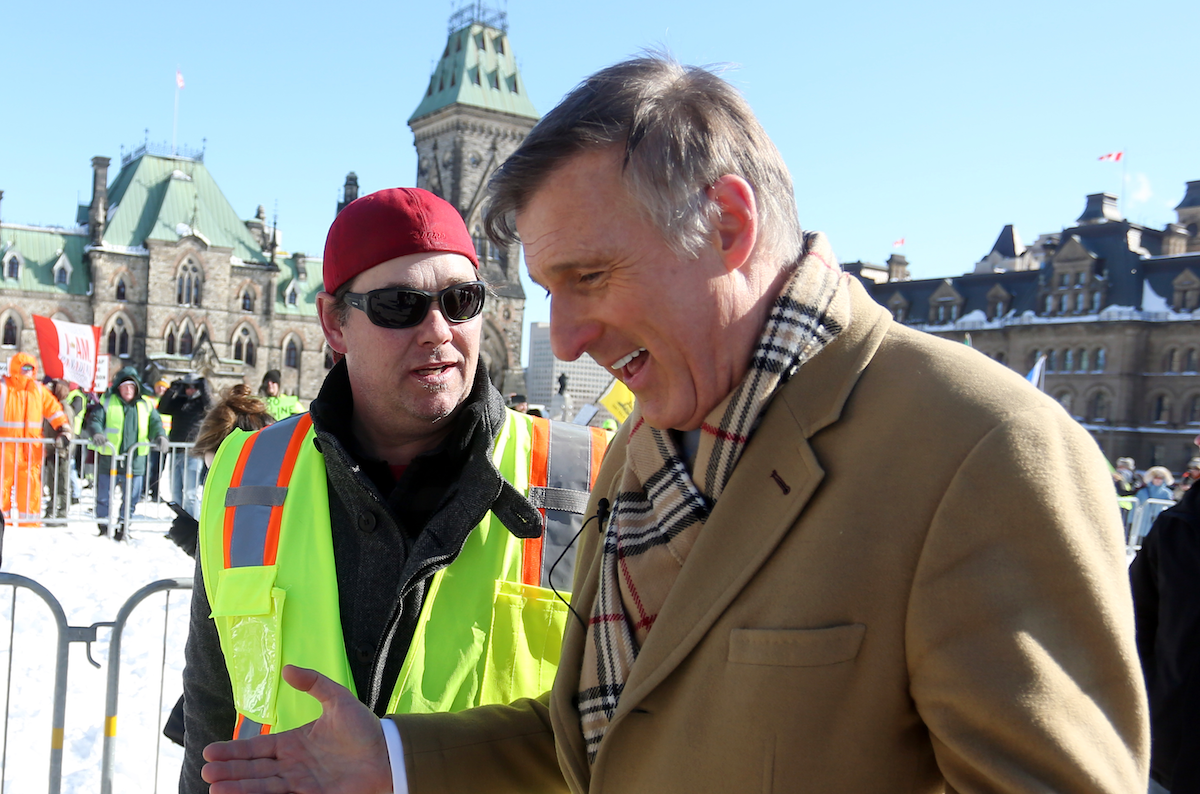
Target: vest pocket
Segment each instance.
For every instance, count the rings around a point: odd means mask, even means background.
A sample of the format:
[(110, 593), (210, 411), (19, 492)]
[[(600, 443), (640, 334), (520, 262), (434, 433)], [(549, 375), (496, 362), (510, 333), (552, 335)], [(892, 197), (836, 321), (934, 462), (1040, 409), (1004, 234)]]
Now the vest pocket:
[(507, 704), (518, 697), (535, 697), (550, 689), (560, 660), (562, 640), (569, 612), (567, 606), (548, 588), (501, 580), (497, 580), (482, 682), (480, 704), (499, 703)]
[(216, 621), (230, 678), (237, 711), (256, 722), (268, 725), (276, 725), (276, 704), (281, 672), (281, 619), (286, 591), (274, 586), (278, 566), (249, 566), (220, 570), (211, 617)]

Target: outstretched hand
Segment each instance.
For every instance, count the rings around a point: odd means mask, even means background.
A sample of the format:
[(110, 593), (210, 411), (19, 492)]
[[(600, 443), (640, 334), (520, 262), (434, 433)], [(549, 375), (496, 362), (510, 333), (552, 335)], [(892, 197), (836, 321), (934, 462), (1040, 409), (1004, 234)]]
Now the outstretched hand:
[(295, 689), (309, 693), (321, 703), (322, 715), (318, 720), (293, 730), (246, 739), (210, 744), (204, 751), (203, 779), (211, 785), (210, 794), (369, 794), (391, 792), (392, 782), (386, 746), (378, 718), (347, 689), (314, 670), (288, 665), (282, 671), (283, 679)]

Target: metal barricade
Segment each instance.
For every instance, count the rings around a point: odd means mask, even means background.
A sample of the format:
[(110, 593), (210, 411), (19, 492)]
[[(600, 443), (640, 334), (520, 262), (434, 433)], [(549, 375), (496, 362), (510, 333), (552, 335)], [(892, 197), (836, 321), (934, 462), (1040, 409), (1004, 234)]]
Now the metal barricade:
[(1126, 516), (1126, 528), (1127, 550), (1134, 553), (1141, 548), (1141, 540), (1149, 533), (1158, 514), (1176, 503), (1172, 500), (1149, 498), (1145, 500), (1137, 500)]
[[(131, 613), (144, 600), (155, 593), (167, 591), (166, 611), (164, 618), (164, 634), (162, 668), (160, 674), (159, 703), (158, 713), (161, 717), (162, 696), (166, 659), (166, 622), (169, 616), (170, 600), (170, 590), (190, 590), (194, 584), (192, 578), (176, 578), (162, 580), (146, 585), (129, 598), (121, 608), (115, 621), (111, 623), (112, 631), (109, 648), (108, 659), (101, 780), (101, 794), (112, 794), (115, 763), (122, 638), (125, 627)], [(155, 751), (155, 791), (157, 791), (159, 749), (163, 735), (159, 731)]]
[(21, 588), (29, 590), (43, 600), (49, 608), (56, 624), (57, 636), (51, 722), (48, 794), (59, 794), (61, 788), (69, 645), (73, 642), (87, 642), (87, 659), (96, 667), (101, 666), (91, 657), (91, 644), (96, 638), (97, 627), (109, 624), (97, 623), (87, 627), (68, 626), (63, 609), (57, 599), (45, 588), (35, 581), (13, 573), (0, 572), (0, 586), (7, 585), (11, 587), (12, 597), (10, 616), (9, 650), (5, 690), (4, 736), (0, 757), (0, 792), (4, 788), (9, 734), (9, 720), (17, 589)]
[[(192, 443), (171, 442), (166, 455), (145, 455), (146, 471), (140, 476), (137, 505), (124, 498), (137, 483), (130, 463), (141, 449), (153, 451), (154, 445), (149, 442), (139, 443), (123, 454), (108, 456), (88, 448), (92, 442), (85, 438), (72, 440), (67, 450), (58, 451), (51, 439), (7, 439), (0, 442), (0, 452), (5, 444), (12, 444), (14, 449), (28, 449), (27, 453), (0, 455), (0, 484), (6, 464), (10, 469), (18, 463), (25, 462), (25, 473), (14, 476), (9, 496), (13, 508), (24, 505), (27, 509), (10, 511), (8, 515), (9, 524), (63, 526), (73, 521), (92, 520), (111, 536), (116, 525), (129, 526), (138, 505), (176, 502), (197, 515), (204, 471), (203, 462), (191, 456)], [(175, 514), (165, 511), (150, 515), (142, 514), (136, 517), (138, 524), (170, 524)], [(150, 498), (151, 463), (158, 458), (160, 483), (156, 500)], [(45, 492), (40, 502), (31, 496), (38, 478), (32, 474), (35, 467), (40, 467), (40, 488)], [(101, 492), (108, 507), (106, 516), (97, 516), (96, 505)], [(31, 494), (21, 497), (21, 485)]]

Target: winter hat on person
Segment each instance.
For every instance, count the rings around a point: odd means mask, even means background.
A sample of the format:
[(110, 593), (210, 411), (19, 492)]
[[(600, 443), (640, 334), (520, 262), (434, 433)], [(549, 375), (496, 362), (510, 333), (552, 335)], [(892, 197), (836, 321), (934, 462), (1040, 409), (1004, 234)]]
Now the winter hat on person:
[(112, 385), (114, 392), (121, 383), (128, 381), (133, 381), (140, 390), (142, 384), (141, 380), (137, 373), (137, 371), (134, 367), (128, 366), (122, 368), (117, 374), (114, 379)]
[(264, 376), (263, 383), (265, 386), (265, 383), (272, 382), (277, 384), (281, 384), (281, 375), (280, 371), (276, 369), (268, 370)]
[(391, 188), (370, 194), (354, 201), (337, 215), (328, 233), (324, 254), (323, 269), (324, 291), (333, 293), (356, 276), (386, 261), (414, 253), (457, 253), (470, 260), (475, 268), (479, 266), (473, 241), (459, 213), (450, 203), (420, 188)]

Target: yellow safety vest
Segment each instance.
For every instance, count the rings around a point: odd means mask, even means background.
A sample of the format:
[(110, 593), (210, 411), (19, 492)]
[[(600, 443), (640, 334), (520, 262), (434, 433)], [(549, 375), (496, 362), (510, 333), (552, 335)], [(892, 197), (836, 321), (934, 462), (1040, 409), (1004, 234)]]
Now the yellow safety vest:
[[(108, 441), (101, 450), (89, 442), (86, 448), (99, 451), (103, 455), (115, 455), (121, 453), (114, 443), (115, 439), (119, 439), (123, 434), (125, 404), (118, 394), (109, 394), (102, 401), (106, 416), (105, 431)], [(150, 401), (145, 395), (141, 395), (133, 404), (137, 409), (138, 429), (138, 437), (135, 442), (147, 441), (149, 433), (149, 417), (153, 407)], [(143, 446), (134, 450), (136, 457), (148, 456), (149, 449)]]
[[(312, 443), (311, 417), (304, 413), (252, 434), (235, 431), (218, 450), (205, 487), (199, 543), (205, 585), (230, 677), (238, 718), (234, 737), (287, 730), (320, 717), (320, 705), (308, 695), (279, 684), (283, 664), (315, 668), (354, 692), (355, 688), (341, 629), (324, 460)], [(542, 538), (518, 539), (490, 512), (468, 537), (458, 558), (432, 576), (413, 638), (387, 706), (389, 713), (451, 711), (538, 695), (549, 689), (557, 668), (568, 608), (548, 586), (551, 566), (574, 538), (608, 439), (601, 430), (548, 421), (508, 410), (493, 450), (493, 462), (504, 477), (542, 511), (546, 525)]]

